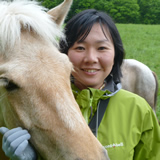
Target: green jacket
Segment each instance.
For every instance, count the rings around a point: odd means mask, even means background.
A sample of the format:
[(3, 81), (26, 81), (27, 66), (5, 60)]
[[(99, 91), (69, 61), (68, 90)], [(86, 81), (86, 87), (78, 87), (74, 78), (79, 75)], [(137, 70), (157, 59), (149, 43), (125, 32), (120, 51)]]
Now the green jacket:
[(158, 124), (157, 120), (151, 108), (145, 100), (137, 95), (127, 91), (121, 89), (120, 84), (116, 85), (112, 83), (109, 86), (109, 90), (105, 88), (105, 90), (98, 90), (91, 88), (86, 89), (81, 91), (72, 84), (73, 92), (76, 100), (79, 105), (83, 115), (87, 123), (90, 121), (91, 111), (90, 107), (92, 106), (93, 110), (92, 116), (96, 112), (97, 106), (100, 99), (105, 99), (110, 97), (109, 103), (106, 110), (98, 129), (97, 137), (103, 146), (107, 149), (109, 156), (111, 160), (160, 160), (160, 128)]

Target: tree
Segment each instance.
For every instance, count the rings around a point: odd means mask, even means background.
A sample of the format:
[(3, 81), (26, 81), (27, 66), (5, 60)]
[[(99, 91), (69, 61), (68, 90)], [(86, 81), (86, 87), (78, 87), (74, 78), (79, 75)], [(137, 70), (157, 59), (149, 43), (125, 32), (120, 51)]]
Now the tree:
[(139, 5), (137, 4), (137, 0), (130, 0), (132, 1), (124, 0), (112, 0), (107, 3), (105, 3), (105, 7), (104, 7), (105, 9), (117, 23), (137, 23), (139, 19), (140, 16), (139, 11)]
[(140, 19), (141, 23), (148, 24), (160, 24), (160, 0), (140, 0), (138, 1), (140, 8), (140, 16), (141, 14)]
[(68, 20), (76, 14), (86, 9), (89, 9), (94, 8), (95, 3), (97, 3), (97, 0), (74, 0), (72, 5), (71, 8), (71, 9), (66, 20), (67, 21)]
[(64, 1), (62, 0), (39, 0), (37, 1), (41, 2), (42, 5), (49, 9), (50, 9), (56, 6), (62, 2)]
[[(71, 17), (80, 12), (83, 10), (88, 9), (94, 8), (108, 13), (117, 23), (129, 23), (156, 24), (160, 24), (160, 0), (73, 0), (73, 5), (72, 3), (71, 9), (67, 17), (66, 21), (68, 21)], [(49, 9), (50, 9), (56, 6), (62, 2), (64, 1), (62, 0), (37, 0), (39, 1), (43, 4), (42, 5)]]

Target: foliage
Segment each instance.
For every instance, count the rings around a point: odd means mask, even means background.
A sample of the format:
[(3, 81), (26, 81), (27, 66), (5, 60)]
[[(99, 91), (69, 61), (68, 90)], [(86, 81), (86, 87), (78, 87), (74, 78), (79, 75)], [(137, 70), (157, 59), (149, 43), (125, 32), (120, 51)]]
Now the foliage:
[(50, 9), (56, 6), (62, 2), (64, 1), (62, 0), (39, 0), (37, 1), (41, 2), (42, 5), (49, 9)]
[(139, 0), (140, 12), (141, 17), (140, 18), (141, 22), (147, 24), (160, 24), (160, 0)]
[[(160, 24), (160, 0), (73, 0), (73, 3), (70, 11), (68, 16), (66, 20), (70, 19), (72, 16), (81, 11), (87, 9), (96, 8), (94, 9), (100, 10), (106, 12), (118, 23), (133, 23), (140, 24), (138, 23), (145, 24)], [(50, 9), (56, 6), (62, 2), (64, 0), (37, 0), (43, 3), (42, 4), (42, 5)]]
[(111, 15), (113, 19), (115, 19), (117, 23), (136, 23), (138, 20), (140, 15), (139, 14), (139, 5), (137, 4), (137, 0), (131, 0), (133, 1), (125, 0), (115, 0), (113, 1), (109, 1), (109, 2), (105, 4), (104, 10)]

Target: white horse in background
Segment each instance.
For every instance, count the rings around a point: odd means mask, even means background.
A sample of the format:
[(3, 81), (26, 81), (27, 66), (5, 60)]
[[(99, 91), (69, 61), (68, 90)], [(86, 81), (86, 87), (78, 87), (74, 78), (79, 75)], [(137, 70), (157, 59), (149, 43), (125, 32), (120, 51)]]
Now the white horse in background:
[(125, 59), (123, 62), (122, 67), (121, 65), (122, 73), (123, 77), (121, 78), (122, 88), (126, 90), (130, 91), (139, 95), (145, 99), (150, 105), (155, 113), (156, 113), (156, 106), (158, 90), (158, 82), (156, 74), (150, 70), (151, 69), (144, 64), (136, 60), (132, 59)]
[[(77, 104), (72, 93), (70, 82), (70, 77), (72, 66), (67, 56), (59, 52), (57, 48), (57, 37), (62, 36), (62, 32), (58, 27), (58, 25), (62, 24), (67, 14), (72, 3), (72, 0), (65, 0), (62, 4), (46, 13), (44, 8), (38, 5), (35, 1), (19, 0), (15, 0), (11, 2), (1, 1), (0, 4), (0, 127), (5, 126), (10, 129), (20, 126), (27, 129), (31, 135), (31, 142), (44, 160), (109, 160), (107, 152), (92, 133), (85, 121)], [(3, 155), (2, 148), (0, 148), (0, 159), (6, 160), (7, 158)], [(3, 138), (0, 135), (0, 144)]]

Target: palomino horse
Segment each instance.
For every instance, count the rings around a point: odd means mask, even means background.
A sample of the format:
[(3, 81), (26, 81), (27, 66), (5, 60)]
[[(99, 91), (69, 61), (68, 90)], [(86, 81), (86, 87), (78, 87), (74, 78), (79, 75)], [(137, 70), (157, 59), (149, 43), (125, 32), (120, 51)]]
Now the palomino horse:
[(144, 64), (136, 60), (132, 59), (125, 59), (123, 62), (121, 69), (122, 69), (122, 73), (123, 77), (121, 79), (122, 84), (122, 88), (137, 94), (144, 98), (149, 103), (155, 113), (156, 111), (156, 105), (158, 90), (158, 81), (156, 76), (154, 72), (153, 72)]
[[(72, 65), (65, 54), (61, 54), (58, 50), (56, 41), (59, 36), (62, 36), (62, 32), (58, 28), (58, 24), (62, 24), (65, 17), (72, 3), (72, 0), (65, 0), (62, 4), (46, 13), (44, 8), (40, 6), (34, 1), (15, 0), (12, 2), (8, 2), (4, 1), (0, 3), (0, 93), (1, 97), (0, 98), (0, 126), (5, 126), (11, 129), (18, 126), (25, 128), (31, 133), (31, 142), (44, 160), (108, 160), (107, 152), (92, 133), (87, 125), (75, 100), (70, 85), (70, 76)], [(4, 160), (8, 158), (2, 157), (2, 151), (1, 149), (0, 158)]]

